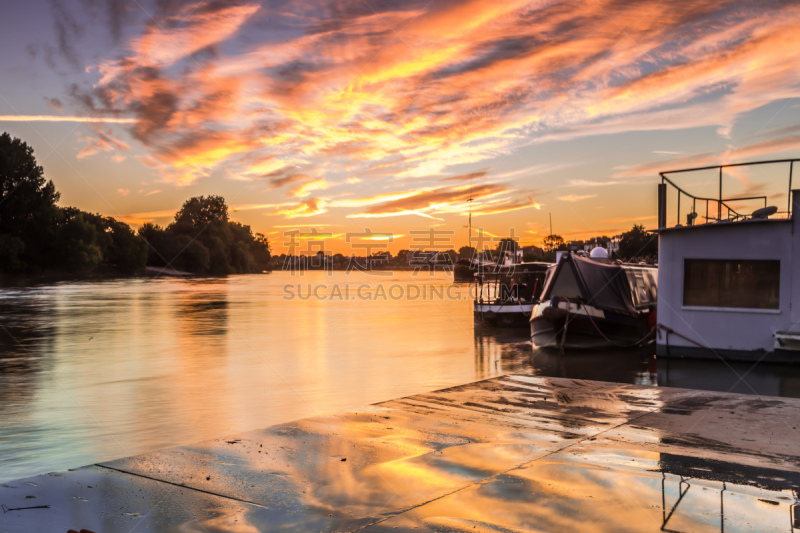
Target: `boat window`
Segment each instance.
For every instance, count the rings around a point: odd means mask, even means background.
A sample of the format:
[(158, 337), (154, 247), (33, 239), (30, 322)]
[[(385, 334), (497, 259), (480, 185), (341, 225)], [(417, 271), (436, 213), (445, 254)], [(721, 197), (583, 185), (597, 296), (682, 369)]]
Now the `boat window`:
[(684, 305), (734, 308), (779, 309), (780, 269), (780, 260), (733, 260), (685, 259), (684, 270)]
[(552, 288), (549, 292), (550, 299), (554, 296), (558, 296), (562, 298), (581, 298), (582, 296), (580, 289), (578, 285), (572, 268), (565, 264), (561, 269), (556, 278), (552, 284)]
[(640, 270), (629, 271), (629, 280), (631, 283), (635, 306), (647, 305), (650, 304), (650, 296), (645, 279), (644, 272)]

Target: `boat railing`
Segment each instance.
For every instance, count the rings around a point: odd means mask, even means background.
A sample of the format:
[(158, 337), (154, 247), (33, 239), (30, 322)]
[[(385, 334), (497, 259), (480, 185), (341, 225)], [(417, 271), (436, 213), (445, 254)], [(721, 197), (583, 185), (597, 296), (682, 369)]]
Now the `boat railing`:
[[(659, 229), (667, 227), (667, 187), (671, 186), (677, 193), (676, 212), (676, 226), (680, 226), (682, 210), (681, 199), (685, 198), (691, 206), (686, 215), (686, 225), (695, 225), (698, 217), (698, 203), (700, 208), (705, 207), (705, 223), (731, 222), (745, 220), (752, 218), (752, 214), (741, 213), (741, 208), (736, 208), (735, 203), (749, 201), (763, 201), (763, 208), (767, 207), (767, 195), (735, 197), (723, 197), (724, 168), (785, 163), (789, 163), (788, 184), (788, 198), (786, 211), (778, 211), (777, 214), (789, 217), (791, 213), (791, 195), (793, 167), (800, 159), (781, 159), (728, 164), (681, 169), (659, 172), (661, 182), (659, 186), (658, 205), (658, 225)], [(718, 170), (719, 195), (715, 198), (695, 195), (690, 193), (666, 176), (681, 173)]]

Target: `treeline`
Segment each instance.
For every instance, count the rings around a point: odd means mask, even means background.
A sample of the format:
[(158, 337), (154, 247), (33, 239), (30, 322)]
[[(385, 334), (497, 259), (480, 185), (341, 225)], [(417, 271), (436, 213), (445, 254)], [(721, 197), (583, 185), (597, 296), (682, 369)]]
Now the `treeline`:
[(148, 223), (135, 232), (126, 224), (111, 217), (86, 212), (74, 207), (61, 207), (57, 205), (60, 195), (51, 181), (45, 179), (43, 168), (37, 164), (32, 147), (4, 132), (0, 137), (0, 273), (23, 275), (47, 273), (94, 274), (104, 271), (122, 274), (141, 274), (149, 266), (167, 267), (202, 275), (260, 272), (268, 268), (270, 255), (268, 241), (262, 234), (253, 235), (250, 227), (229, 220), (226, 201), (220, 196), (196, 197), (187, 201), (175, 217), (175, 221), (164, 229)]
[(149, 245), (147, 264), (151, 266), (167, 267), (199, 274), (224, 275), (232, 273), (250, 273), (261, 272), (269, 268), (270, 253), (268, 241), (263, 234), (253, 234), (249, 226), (228, 220), (228, 208), (223, 197), (217, 196), (202, 196), (189, 199), (175, 215), (175, 221), (165, 228), (149, 223), (143, 225), (138, 233)]

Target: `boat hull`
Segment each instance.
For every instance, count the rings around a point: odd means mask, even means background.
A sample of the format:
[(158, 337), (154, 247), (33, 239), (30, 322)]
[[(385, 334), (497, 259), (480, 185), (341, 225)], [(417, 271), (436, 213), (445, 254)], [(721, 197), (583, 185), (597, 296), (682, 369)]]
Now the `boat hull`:
[(475, 324), (479, 326), (509, 328), (525, 328), (529, 327), (529, 322), (533, 309), (534, 305), (530, 303), (518, 303), (496, 304), (480, 303), (476, 302), (474, 305), (474, 318)]
[(570, 303), (570, 310), (567, 314), (566, 302), (561, 302), (559, 308), (552, 307), (548, 301), (536, 306), (530, 320), (531, 338), (535, 347), (562, 347), (570, 349), (590, 349), (614, 347), (633, 346), (647, 336), (648, 326), (646, 314), (636, 317), (625, 316), (606, 312), (587, 306)]

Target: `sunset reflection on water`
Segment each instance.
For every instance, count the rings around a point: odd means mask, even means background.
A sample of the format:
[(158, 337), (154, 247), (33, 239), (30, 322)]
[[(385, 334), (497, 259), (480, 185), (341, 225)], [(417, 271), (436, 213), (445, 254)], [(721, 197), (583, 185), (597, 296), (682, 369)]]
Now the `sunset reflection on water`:
[[(489, 368), (476, 367), (471, 304), (467, 286), (452, 286), (450, 274), (420, 275), (404, 272), (379, 277), (364, 273), (312, 272), (299, 276), (279, 271), (269, 275), (236, 276), (220, 279), (138, 279), (66, 283), (0, 290), (0, 422), (0, 478), (7, 479), (73, 467), (174, 445), (184, 444), (305, 417), (319, 415), (492, 376), (508, 371), (501, 362)], [(450, 288), (449, 296), (413, 300), (376, 297), (352, 300), (285, 299), (284, 284), (334, 286), (420, 285)], [(515, 360), (524, 359), (527, 346), (523, 343)]]

